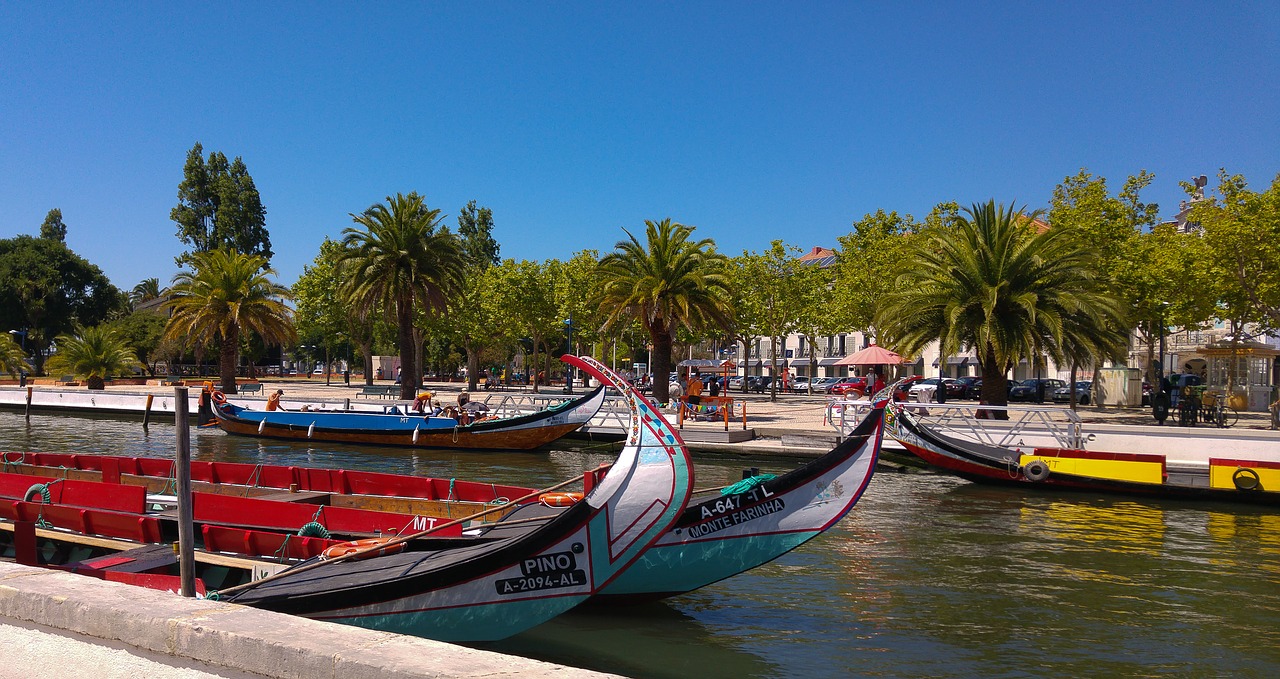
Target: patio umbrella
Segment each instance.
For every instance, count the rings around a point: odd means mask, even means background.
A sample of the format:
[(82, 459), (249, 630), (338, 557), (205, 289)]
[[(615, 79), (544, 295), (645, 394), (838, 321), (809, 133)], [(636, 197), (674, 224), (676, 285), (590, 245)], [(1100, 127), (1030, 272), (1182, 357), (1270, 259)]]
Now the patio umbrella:
[(897, 365), (903, 363), (903, 358), (898, 354), (871, 343), (871, 345), (843, 358), (836, 362), (835, 366)]

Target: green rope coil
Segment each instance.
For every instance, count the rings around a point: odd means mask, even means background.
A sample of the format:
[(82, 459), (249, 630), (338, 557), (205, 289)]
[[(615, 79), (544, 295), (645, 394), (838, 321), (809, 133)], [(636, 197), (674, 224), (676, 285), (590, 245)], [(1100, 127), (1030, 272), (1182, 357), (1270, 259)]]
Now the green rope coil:
[(23, 497), (24, 501), (29, 501), (34, 491), (35, 492), (39, 492), (41, 498), (42, 504), (49, 504), (52, 502), (51, 493), (47, 484), (43, 484), (37, 483), (28, 488)]
[(775, 478), (777, 475), (769, 474), (760, 474), (743, 480), (721, 489), (721, 495), (730, 495), (743, 493), (747, 492), (764, 483)]
[(301, 537), (317, 537), (328, 540), (331, 536), (328, 530), (320, 523), (314, 521), (306, 523), (296, 534)]

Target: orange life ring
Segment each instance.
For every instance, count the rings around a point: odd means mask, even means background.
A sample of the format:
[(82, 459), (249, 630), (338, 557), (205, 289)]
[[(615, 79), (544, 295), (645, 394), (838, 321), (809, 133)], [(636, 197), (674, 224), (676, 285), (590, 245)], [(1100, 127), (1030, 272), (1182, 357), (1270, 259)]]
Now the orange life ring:
[(336, 558), (359, 552), (358, 556), (354, 557), (350, 560), (358, 560), (399, 553), (405, 549), (405, 543), (383, 546), (392, 541), (395, 537), (379, 537), (345, 542), (329, 547), (322, 552), (322, 558), (327, 559)]
[(225, 394), (223, 392), (218, 390), (214, 390), (211, 394), (211, 398), (213, 402), (223, 406), (227, 401)]
[(550, 507), (568, 507), (582, 500), (584, 496), (583, 493), (575, 492), (552, 492), (539, 495), (538, 500), (544, 505)]

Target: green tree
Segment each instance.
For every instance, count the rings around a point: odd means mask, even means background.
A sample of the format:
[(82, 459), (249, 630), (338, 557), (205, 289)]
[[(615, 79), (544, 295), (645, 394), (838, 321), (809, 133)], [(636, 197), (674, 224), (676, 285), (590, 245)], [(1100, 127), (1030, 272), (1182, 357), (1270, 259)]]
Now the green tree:
[(220, 249), (227, 249), (261, 257), (265, 266), (272, 257), (271, 244), (265, 224), (265, 211), (258, 191), (242, 159), (238, 156), (230, 164), (222, 152), (210, 152), (207, 162), (203, 157), (203, 147), (198, 141), (189, 152), (183, 169), (184, 177), (178, 188), (179, 203), (171, 211), (170, 217), (178, 226), (178, 238), (193, 249), (176, 258), (180, 266), (187, 264), (192, 254)]
[(421, 368), (414, 328), (415, 311), (420, 308), (430, 313), (439, 313), (445, 310), (449, 298), (460, 288), (463, 274), (462, 251), (459, 238), (446, 227), (440, 227), (440, 211), (427, 206), (423, 197), (414, 192), (407, 195), (398, 194), (372, 206), (359, 215), (351, 214), (353, 221), (362, 228), (349, 227), (344, 230), (344, 275), (351, 286), (346, 295), (356, 309), (366, 313), (383, 307), (394, 317), (403, 375), (401, 383), (401, 398), (412, 399), (420, 383)]
[(448, 324), (455, 332), (451, 335), (466, 354), (468, 388), (473, 391), (477, 388), (481, 364), (481, 353), (489, 344), (489, 329), (499, 324), (494, 305), (486, 303), (485, 297), (493, 292), (486, 283), (492, 282), (486, 276), (487, 271), (499, 262), (499, 245), (492, 235), (494, 224), (491, 209), (477, 206), (475, 201), (470, 201), (458, 217), (458, 234), (463, 255), (464, 277), (467, 282), (458, 293), (450, 298)]
[(670, 399), (666, 376), (671, 368), (671, 351), (676, 329), (682, 326), (694, 331), (713, 324), (728, 328), (726, 276), (723, 271), (728, 258), (716, 251), (712, 239), (690, 240), (695, 228), (674, 222), (670, 218), (657, 222), (646, 220), (645, 243), (624, 229), (629, 239), (617, 242), (614, 251), (601, 260), (599, 269), (602, 288), (596, 302), (606, 315), (603, 330), (622, 327), (636, 319), (647, 329), (653, 348), (654, 397), (662, 403)]
[(910, 215), (899, 215), (896, 211), (886, 212), (880, 209), (853, 223), (853, 232), (838, 238), (840, 253), (834, 268), (836, 296), (833, 310), (842, 320), (846, 329), (858, 330), (872, 336), (876, 334), (874, 320), (876, 312), (887, 295), (894, 291), (896, 274), (908, 265), (907, 259), (913, 237), (923, 226)]
[(122, 374), (140, 365), (131, 347), (115, 330), (106, 326), (77, 329), (75, 333), (61, 335), (57, 338), (58, 352), (50, 357), (48, 364), (52, 371), (71, 373), (86, 380), (88, 390), (105, 390), (105, 378)]
[[(320, 247), (320, 252), (310, 265), (305, 265), (303, 273), (291, 288), (295, 306), (295, 322), (298, 334), (303, 337), (316, 338), (329, 358), (350, 337), (352, 324), (360, 322), (359, 316), (343, 297), (343, 283), (342, 268), (343, 246), (326, 237)], [(371, 368), (371, 361), (366, 367)]]
[(20, 374), (27, 370), (26, 353), (22, 348), (19, 343), (14, 340), (12, 335), (4, 332), (0, 337), (0, 371), (10, 375), (15, 379), (19, 378)]
[(137, 358), (146, 368), (150, 375), (155, 375), (157, 364), (162, 359), (159, 350), (167, 320), (163, 315), (153, 310), (133, 311), (120, 318), (111, 321), (106, 324), (120, 339), (134, 349)]
[(160, 298), (161, 292), (158, 278), (148, 278), (141, 281), (133, 288), (129, 294), (130, 301), (134, 307), (139, 305)]
[(1191, 221), (1198, 222), (1203, 233), (1211, 277), (1226, 316), (1272, 328), (1280, 328), (1280, 282), (1276, 274), (1280, 269), (1280, 175), (1274, 178), (1269, 188), (1261, 192), (1250, 190), (1244, 176), (1228, 174), (1224, 169), (1219, 172), (1218, 195), (1194, 204), (1190, 216)]
[[(741, 359), (744, 363), (750, 356), (750, 348), (754, 340), (762, 334), (761, 326), (762, 320), (759, 316), (759, 310), (751, 299), (751, 274), (747, 267), (748, 257), (745, 253), (740, 256), (728, 259), (723, 269), (729, 298), (726, 307), (727, 326), (726, 335), (731, 342), (740, 343), (742, 347)], [(745, 378), (741, 384), (742, 393), (746, 393), (749, 387)]]
[[(835, 272), (834, 268), (824, 268), (812, 263), (798, 263), (797, 271), (797, 328), (808, 340), (803, 357), (808, 357), (810, 382), (816, 377), (819, 362), (818, 343), (819, 338), (832, 336), (849, 328), (842, 314), (836, 313)], [(797, 354), (796, 359), (803, 358)], [(811, 385), (808, 391), (812, 393)]]
[[(554, 260), (541, 263), (525, 260), (517, 261), (508, 259), (502, 263), (501, 284), (513, 293), (506, 297), (509, 306), (505, 311), (515, 322), (522, 337), (528, 338), (531, 352), (527, 366), (529, 380), (534, 386), (534, 392), (540, 391), (536, 378), (540, 369), (545, 371), (549, 367), (545, 361), (548, 337), (559, 337), (562, 325), (554, 292), (555, 287)], [(538, 362), (540, 354), (544, 361)]]
[(73, 329), (77, 324), (87, 326), (98, 324), (118, 309), (122, 295), (109, 281), (99, 268), (77, 255), (57, 240), (21, 235), (11, 239), (0, 239), (0, 327), (27, 329), (26, 342), (32, 353), (36, 374), (44, 374), (43, 366), (50, 340)]
[(291, 297), (288, 289), (269, 280), (276, 272), (267, 266), (262, 257), (224, 250), (194, 253), (191, 259), (192, 270), (179, 272), (174, 278), (170, 298), (165, 305), (172, 312), (164, 335), (166, 339), (191, 338), (198, 342), (211, 342), (218, 346), (221, 388), (225, 393), (236, 393), (236, 376), (241, 333), (246, 330), (258, 333), (266, 343), (282, 345), (293, 340), (296, 335), (289, 309), (284, 302)]
[(597, 273), (599, 254), (594, 250), (584, 250), (576, 253), (569, 259), (556, 268), (554, 281), (558, 320), (572, 322), (571, 338), (573, 346), (566, 346), (566, 350), (574, 354), (583, 354), (582, 348), (593, 346), (602, 339), (600, 329), (604, 322), (605, 315), (600, 307), (592, 303), (599, 295), (599, 279)]
[(1047, 353), (1061, 364), (1082, 347), (1110, 353), (1124, 350), (1110, 344), (1128, 325), (1119, 300), (1099, 288), (1093, 255), (1073, 241), (1065, 230), (1038, 230), (1033, 223), (1039, 213), (1023, 214), (1020, 210), (990, 201), (967, 209), (951, 229), (934, 230), (915, 243), (911, 253), (913, 264), (897, 278), (897, 291), (888, 296), (874, 319), (898, 353), (917, 354), (933, 341), (940, 341), (943, 355), (955, 354), (965, 347), (973, 347), (983, 373), (982, 402), (994, 405), (1007, 405), (1007, 374), (1020, 358)]
[[(785, 244), (780, 240), (773, 240), (769, 249), (762, 253), (744, 253), (743, 259), (745, 288), (741, 293), (740, 303), (749, 305), (763, 335), (769, 338), (771, 343), (771, 374), (776, 377), (782, 373), (778, 365), (780, 340), (801, 328), (804, 310), (824, 274), (821, 270), (798, 261), (799, 249)], [(771, 400), (776, 400), (779, 379), (770, 381)]]
[(57, 241), (61, 243), (65, 243), (67, 232), (67, 226), (63, 223), (61, 209), (55, 208), (49, 211), (40, 229), (40, 238)]

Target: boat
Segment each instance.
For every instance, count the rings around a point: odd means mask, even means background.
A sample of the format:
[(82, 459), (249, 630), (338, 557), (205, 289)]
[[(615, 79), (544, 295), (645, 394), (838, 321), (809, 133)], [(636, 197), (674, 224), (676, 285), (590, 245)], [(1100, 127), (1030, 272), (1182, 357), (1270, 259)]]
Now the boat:
[(482, 418), (464, 425), (452, 417), (426, 415), (410, 412), (397, 405), (388, 407), (388, 412), (252, 410), (229, 402), (219, 391), (212, 392), (212, 410), (219, 427), (231, 434), (280, 439), (426, 448), (492, 450), (531, 450), (551, 443), (577, 430), (593, 418), (604, 402), (606, 388), (602, 385), (580, 397), (536, 412), (503, 418)]
[[(1272, 504), (1280, 504), (1280, 461), (1242, 452), (1233, 453), (1224, 449), (1220, 456), (1202, 449), (1198, 455), (1173, 458), (1163, 453), (1090, 450), (1084, 448), (1090, 439), (1075, 432), (1064, 445), (1016, 444), (1010, 442), (996, 444), (928, 425), (922, 414), (901, 403), (894, 408), (888, 425), (891, 433), (906, 450), (935, 467), (974, 482), (1043, 489), (1102, 492), (1183, 499)], [(965, 428), (970, 432), (981, 431), (982, 421), (971, 418)]]
[(753, 475), (727, 488), (710, 490), (694, 496), (678, 521), (638, 561), (591, 600), (594, 604), (631, 603), (659, 599), (688, 592), (765, 564), (822, 534), (850, 511), (862, 495), (873, 475), (883, 436), (882, 423), (885, 405), (883, 401), (872, 407), (854, 430), (829, 452), (781, 476)]
[(461, 541), (452, 549), (433, 544), (424, 548), (414, 544), (415, 535), (399, 536), (336, 558), (312, 559), (249, 585), (216, 593), (217, 598), (261, 608), (318, 619), (451, 641), (481, 641), (502, 639), (547, 620), (578, 605), (613, 581), (680, 518), (691, 492), (690, 459), (679, 436), (652, 404), (625, 382), (612, 380), (595, 360), (567, 355), (562, 359), (624, 393), (631, 411), (627, 442), (615, 463), (605, 471), (586, 472), (584, 497), (530, 531), (496, 532)]
[[(677, 595), (727, 578), (768, 562), (821, 534), (853, 508), (870, 481), (881, 446), (884, 403), (868, 408), (852, 431), (833, 450), (778, 478), (759, 474), (725, 489), (709, 489), (695, 495), (677, 523), (634, 564), (592, 598), (593, 603), (632, 603)], [(384, 508), (401, 496), (444, 497), (443, 481), (386, 474), (215, 462), (193, 463), (192, 474), (198, 489), (231, 494), (247, 493), (258, 486), (333, 493), (327, 503), (357, 507), (371, 497), (380, 501), (373, 507)], [(168, 482), (171, 461), (74, 455), (29, 454), (3, 458), (14, 469), (17, 463), (44, 463), (32, 469), (49, 473), (55, 467), (122, 469), (149, 473), (151, 487)], [(498, 531), (508, 534), (532, 530), (561, 510), (538, 505), (534, 507), (514, 507), (492, 517), (500, 523), (476, 523), (468, 526), (464, 534), (477, 537)], [(533, 489), (458, 481), (448, 495), (480, 502), (519, 498)], [(602, 365), (596, 368), (619, 383), (623, 379)], [(460, 507), (447, 507), (451, 517), (459, 515)], [(135, 482), (128, 473), (122, 478)]]

